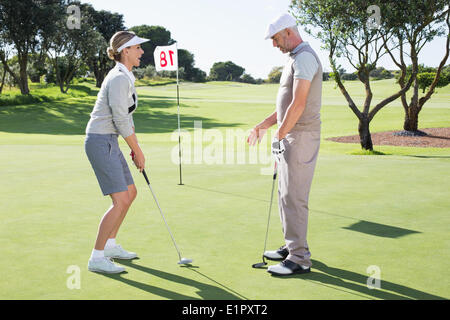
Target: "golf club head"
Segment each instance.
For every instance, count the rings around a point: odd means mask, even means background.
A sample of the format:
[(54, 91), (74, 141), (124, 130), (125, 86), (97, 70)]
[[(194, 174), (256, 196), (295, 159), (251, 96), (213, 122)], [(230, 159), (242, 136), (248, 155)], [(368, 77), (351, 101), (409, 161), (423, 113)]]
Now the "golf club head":
[(264, 254), (263, 254), (262, 258), (262, 262), (253, 264), (252, 267), (255, 268), (262, 268), (267, 265), (267, 263), (265, 259)]
[(267, 265), (267, 263), (265, 262), (259, 262), (261, 263), (256, 263), (251, 266), (254, 268), (261, 268)]
[(189, 264), (193, 262), (193, 260), (191, 259), (186, 258), (182, 258), (178, 263), (179, 264)]

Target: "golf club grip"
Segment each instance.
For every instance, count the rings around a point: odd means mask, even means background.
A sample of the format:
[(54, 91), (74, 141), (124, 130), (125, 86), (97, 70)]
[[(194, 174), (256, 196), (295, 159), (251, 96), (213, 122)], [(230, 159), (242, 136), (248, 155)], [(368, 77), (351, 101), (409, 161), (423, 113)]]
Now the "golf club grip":
[(276, 161), (275, 162), (274, 167), (273, 180), (276, 180), (277, 175), (277, 171), (278, 165)]
[(149, 180), (145, 171), (145, 170), (144, 168), (142, 172), (145, 179), (148, 185), (149, 184), (150, 184)]

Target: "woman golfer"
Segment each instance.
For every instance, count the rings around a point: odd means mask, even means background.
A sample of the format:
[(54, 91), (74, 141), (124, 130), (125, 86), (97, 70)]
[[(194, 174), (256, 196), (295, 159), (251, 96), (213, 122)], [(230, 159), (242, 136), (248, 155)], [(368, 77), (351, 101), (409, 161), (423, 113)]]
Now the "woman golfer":
[(116, 61), (116, 65), (105, 78), (98, 94), (96, 102), (86, 129), (85, 150), (96, 176), (103, 194), (111, 197), (112, 205), (106, 212), (101, 220), (94, 248), (88, 263), (88, 270), (103, 273), (120, 273), (126, 269), (114, 264), (111, 258), (124, 259), (132, 259), (138, 256), (134, 253), (124, 250), (115, 240), (123, 220), (137, 193), (132, 176), (125, 159), (118, 145), (118, 136), (121, 135), (125, 140), (131, 149), (131, 154), (135, 165), (142, 172), (145, 166), (145, 160), (144, 155), (138, 143), (134, 128), (133, 114), (137, 107), (137, 96), (134, 86), (135, 79), (131, 68), (140, 66), (140, 58), (144, 52), (139, 44), (150, 40), (137, 37), (133, 32), (121, 31), (112, 36), (107, 52), (110, 59)]

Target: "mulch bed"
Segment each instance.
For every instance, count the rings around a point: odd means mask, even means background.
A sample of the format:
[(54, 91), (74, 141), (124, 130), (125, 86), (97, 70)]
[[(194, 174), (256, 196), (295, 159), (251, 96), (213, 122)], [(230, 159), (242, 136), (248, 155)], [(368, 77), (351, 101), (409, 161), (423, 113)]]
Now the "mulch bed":
[[(402, 131), (391, 131), (371, 133), (371, 136), (373, 145), (387, 145), (398, 146), (419, 147), (446, 148), (450, 148), (450, 127), (445, 128), (431, 128), (421, 129), (419, 130), (428, 134), (424, 136), (404, 136)], [(329, 138), (327, 140), (344, 143), (360, 143), (359, 135), (354, 135), (352, 136), (348, 136)]]

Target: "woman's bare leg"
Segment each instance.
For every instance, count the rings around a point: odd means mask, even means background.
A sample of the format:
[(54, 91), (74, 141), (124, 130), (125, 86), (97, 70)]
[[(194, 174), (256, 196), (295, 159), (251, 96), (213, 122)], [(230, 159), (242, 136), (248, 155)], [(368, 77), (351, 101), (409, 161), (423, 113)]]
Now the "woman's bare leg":
[(95, 250), (104, 250), (105, 245), (107, 241), (111, 234), (115, 231), (119, 221), (121, 222), (123, 220), (122, 216), (126, 213), (131, 203), (129, 191), (124, 191), (111, 194), (113, 204), (104, 215), (100, 223), (96, 240), (95, 245)]
[(137, 190), (134, 184), (128, 186), (129, 204), (129, 206), (123, 211), (121, 216), (117, 221), (117, 223), (108, 238), (113, 239), (115, 239), (118, 233), (120, 227), (128, 211), (128, 210), (132, 203), (135, 199), (137, 194)]

